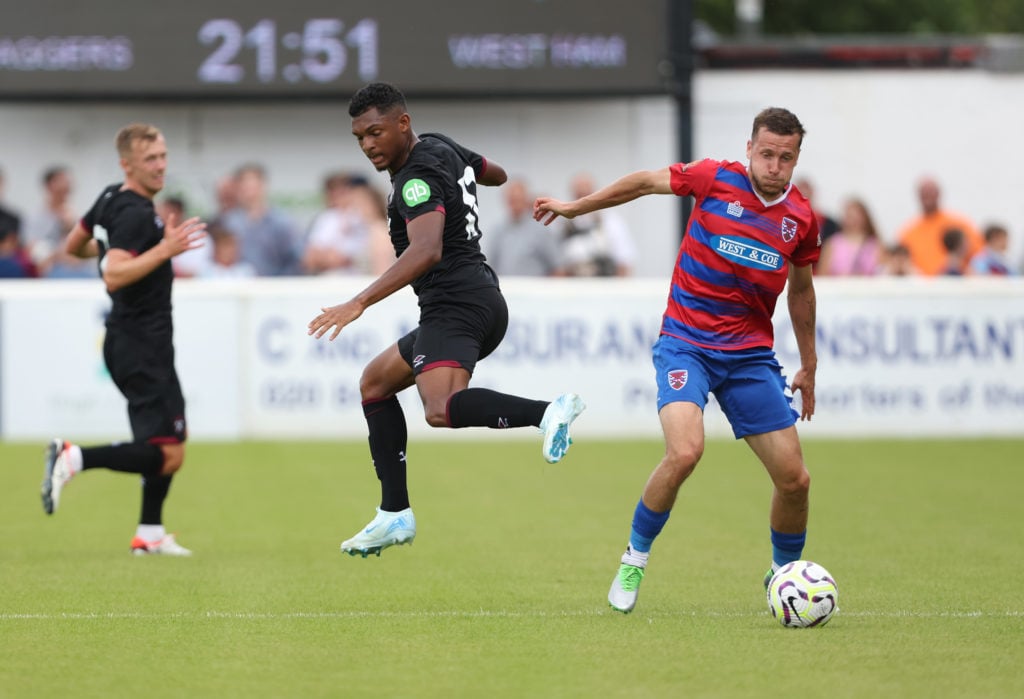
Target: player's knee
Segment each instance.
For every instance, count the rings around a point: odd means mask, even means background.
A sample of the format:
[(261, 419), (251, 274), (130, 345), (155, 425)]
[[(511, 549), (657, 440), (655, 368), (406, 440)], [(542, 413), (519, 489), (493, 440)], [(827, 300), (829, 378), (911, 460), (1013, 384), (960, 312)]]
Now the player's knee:
[(425, 416), (427, 423), (432, 427), (449, 427), (446, 415), (439, 415), (435, 413), (432, 413)]
[(363, 401), (378, 399), (377, 390), (379, 386), (379, 382), (370, 374), (365, 370), (360, 377), (359, 384), (360, 396)]
[(702, 446), (694, 444), (671, 445), (666, 451), (663, 462), (680, 484), (692, 473), (703, 454)]
[(810, 475), (806, 468), (801, 464), (799, 468), (795, 468), (785, 474), (777, 481), (776, 486), (780, 493), (784, 496), (792, 498), (805, 498), (809, 492), (810, 484)]
[(425, 421), (432, 427), (446, 427), (450, 426), (447, 411), (447, 403), (436, 405), (424, 405)]
[(164, 461), (160, 473), (165, 476), (170, 476), (180, 470), (183, 465), (184, 459), (184, 449), (183, 445), (163, 446)]
[(692, 470), (703, 455), (703, 449), (701, 445), (689, 443), (685, 444), (673, 445), (666, 449), (665, 458), (675, 469)]

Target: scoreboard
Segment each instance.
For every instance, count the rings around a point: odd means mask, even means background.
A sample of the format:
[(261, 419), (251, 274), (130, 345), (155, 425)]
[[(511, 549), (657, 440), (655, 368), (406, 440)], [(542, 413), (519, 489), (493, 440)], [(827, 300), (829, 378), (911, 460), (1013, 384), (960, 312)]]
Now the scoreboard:
[(670, 0), (449, 0), (437, 3), (409, 0), (383, 0), (373, 3), (338, 0), (216, 0), (160, 4), (114, 0), (37, 0), (0, 11), (0, 99), (53, 98), (59, 99), (324, 97), (349, 95), (366, 82), (381, 80), (396, 83), (406, 94), (445, 96), (561, 96), (665, 94), (673, 74), (668, 54)]

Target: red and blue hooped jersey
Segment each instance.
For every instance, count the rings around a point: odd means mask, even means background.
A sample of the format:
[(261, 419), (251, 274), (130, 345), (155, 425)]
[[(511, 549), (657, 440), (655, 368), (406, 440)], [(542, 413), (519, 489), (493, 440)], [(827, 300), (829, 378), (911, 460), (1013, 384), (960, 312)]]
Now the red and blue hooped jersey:
[(766, 202), (754, 191), (743, 163), (705, 160), (689, 164), (681, 163), (671, 166), (671, 188), (677, 196), (695, 196), (695, 204), (676, 263), (661, 332), (699, 346), (717, 349), (738, 349), (773, 346), (772, 314), (788, 277), (788, 265), (805, 266), (817, 261), (820, 251), (820, 238), (816, 218), (807, 199), (792, 184), (776, 201)]

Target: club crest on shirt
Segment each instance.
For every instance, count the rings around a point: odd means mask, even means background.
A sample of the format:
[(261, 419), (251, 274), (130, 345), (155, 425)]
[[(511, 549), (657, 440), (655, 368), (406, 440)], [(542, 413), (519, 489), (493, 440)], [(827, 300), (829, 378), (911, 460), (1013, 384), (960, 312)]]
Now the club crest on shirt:
[(688, 370), (682, 369), (680, 370), (672, 370), (667, 373), (668, 383), (673, 390), (680, 390), (686, 385), (688, 377)]
[(727, 212), (728, 214), (737, 218), (741, 218), (745, 209), (742, 206), (739, 201), (731, 202), (727, 207)]
[(787, 217), (783, 217), (781, 223), (781, 232), (783, 240), (788, 243), (796, 236), (797, 230), (797, 222), (794, 220)]

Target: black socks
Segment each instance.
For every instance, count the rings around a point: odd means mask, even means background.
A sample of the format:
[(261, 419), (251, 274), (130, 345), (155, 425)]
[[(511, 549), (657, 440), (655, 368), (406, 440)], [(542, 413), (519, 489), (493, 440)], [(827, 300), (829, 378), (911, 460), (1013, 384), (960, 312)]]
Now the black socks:
[(382, 495), (380, 509), (389, 512), (397, 512), (409, 507), (406, 464), (407, 430), (405, 418), (397, 396), (393, 396), (383, 400), (365, 403), (363, 408), (369, 431), (369, 445), (372, 459), (378, 478), (381, 482)]
[(157, 476), (162, 468), (164, 459), (163, 453), (159, 446), (142, 442), (132, 442), (92, 447), (81, 447), (83, 470), (94, 468), (107, 468), (118, 472), (138, 473), (144, 476)]
[(449, 424), (453, 428), (458, 428), (479, 426), (498, 429), (532, 426), (539, 426), (549, 402), (533, 400), (481, 388), (467, 388), (453, 394), (449, 400), (447, 411)]

